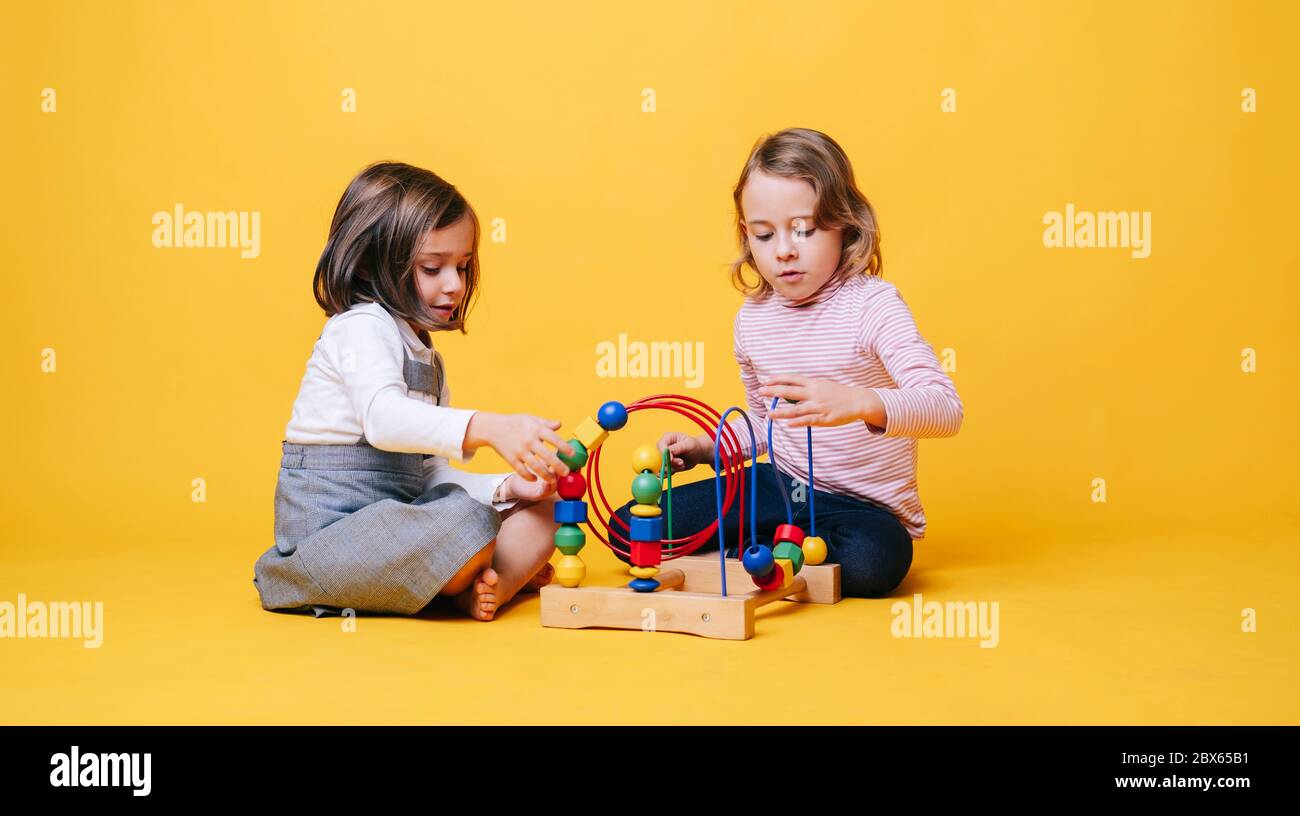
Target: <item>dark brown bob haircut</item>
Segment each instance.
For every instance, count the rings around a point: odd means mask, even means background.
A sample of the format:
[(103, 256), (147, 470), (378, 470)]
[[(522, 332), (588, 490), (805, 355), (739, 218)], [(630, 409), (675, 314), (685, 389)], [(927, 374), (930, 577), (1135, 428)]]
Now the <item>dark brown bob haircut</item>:
[[(465, 319), (476, 298), (480, 273), (479, 252), (480, 228), (478, 218), (464, 196), (452, 185), (428, 170), (402, 163), (385, 161), (368, 165), (349, 183), (335, 210), (325, 248), (320, 256), (313, 279), (314, 298), (329, 317), (364, 302), (378, 303), (395, 316), (429, 331), (457, 329), (465, 333)], [(426, 232), (454, 225), (466, 216), (472, 220), (474, 229), (473, 247), (465, 276), (466, 296), (445, 322), (422, 303), (415, 280), (415, 258)]]

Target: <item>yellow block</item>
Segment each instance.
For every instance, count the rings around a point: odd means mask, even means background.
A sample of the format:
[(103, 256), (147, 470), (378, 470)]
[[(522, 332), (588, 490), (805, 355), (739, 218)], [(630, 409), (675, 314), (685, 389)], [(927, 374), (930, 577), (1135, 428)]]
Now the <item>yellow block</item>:
[(645, 567), (633, 566), (629, 568), (630, 574), (637, 578), (652, 578), (660, 572), (659, 567)]
[(598, 448), (608, 436), (608, 431), (604, 430), (592, 417), (587, 417), (579, 424), (574, 433), (574, 437), (583, 444), (589, 453)]
[(774, 561), (780, 565), (783, 572), (782, 588), (788, 587), (793, 581), (795, 577), (795, 573), (792, 562), (788, 559), (779, 558)]
[(661, 509), (656, 505), (652, 505), (634, 504), (630, 509), (630, 514), (640, 517), (654, 517), (662, 515)]

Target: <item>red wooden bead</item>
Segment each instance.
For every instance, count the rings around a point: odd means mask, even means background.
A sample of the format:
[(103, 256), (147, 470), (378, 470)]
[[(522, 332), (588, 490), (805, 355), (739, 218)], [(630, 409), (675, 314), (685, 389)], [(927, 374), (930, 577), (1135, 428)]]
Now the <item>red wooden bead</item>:
[(788, 524), (781, 524), (776, 529), (774, 537), (774, 544), (783, 541), (789, 541), (797, 546), (802, 544), (805, 538), (805, 534), (803, 530), (796, 525)]
[(767, 591), (782, 588), (784, 580), (784, 571), (780, 563), (775, 563), (770, 573), (765, 578), (754, 577), (753, 579), (756, 586), (762, 590)]
[(557, 491), (561, 498), (568, 500), (581, 499), (586, 493), (586, 483), (584, 477), (576, 471), (572, 471), (557, 480)]

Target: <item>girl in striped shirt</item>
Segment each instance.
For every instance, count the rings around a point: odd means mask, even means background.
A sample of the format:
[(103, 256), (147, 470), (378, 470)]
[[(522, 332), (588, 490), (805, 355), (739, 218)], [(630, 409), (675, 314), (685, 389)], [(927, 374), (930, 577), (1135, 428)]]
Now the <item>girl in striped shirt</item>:
[[(758, 481), (757, 528), (759, 540), (771, 543), (777, 525), (787, 522), (782, 490), (790, 498), (794, 524), (809, 532), (807, 427), (812, 425), (815, 527), (828, 546), (828, 562), (840, 563), (844, 596), (883, 597), (898, 587), (912, 565), (913, 541), (924, 537), (926, 522), (917, 487), (917, 438), (956, 435), (964, 416), (961, 401), (895, 286), (881, 279), (880, 233), (874, 210), (857, 186), (848, 156), (830, 136), (808, 129), (788, 129), (757, 142), (734, 188), (740, 255), (732, 267), (732, 283), (747, 296), (734, 321), (734, 348), (758, 445), (754, 451), (744, 417), (735, 414), (730, 421), (747, 459), (771, 453), (781, 470), (782, 486), (768, 465), (751, 468)], [(713, 479), (673, 489), (674, 524), (684, 530), (702, 529), (717, 517)], [(658, 444), (670, 452), (674, 472), (714, 461), (711, 437), (670, 432)], [(739, 502), (734, 503), (723, 528), (728, 542), (737, 541)], [(767, 451), (766, 426), (770, 415), (774, 450)], [(746, 280), (745, 269), (758, 272), (757, 282)], [(775, 397), (784, 400), (768, 413)]]

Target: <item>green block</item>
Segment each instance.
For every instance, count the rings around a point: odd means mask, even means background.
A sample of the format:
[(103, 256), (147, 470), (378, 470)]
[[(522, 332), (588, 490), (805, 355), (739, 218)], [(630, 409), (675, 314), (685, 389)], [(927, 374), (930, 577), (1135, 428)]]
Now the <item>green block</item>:
[(565, 524), (558, 527), (554, 535), (554, 544), (565, 556), (576, 555), (585, 545), (585, 533), (578, 525)]
[(804, 564), (804, 556), (800, 547), (792, 542), (788, 541), (780, 541), (773, 550), (774, 559), (788, 559), (791, 563), (796, 575), (801, 570)]
[(576, 439), (570, 439), (568, 443), (576, 452), (573, 457), (566, 456), (563, 450), (557, 450), (557, 457), (572, 471), (576, 471), (582, 468), (586, 464), (588, 457), (588, 453), (585, 447)]

